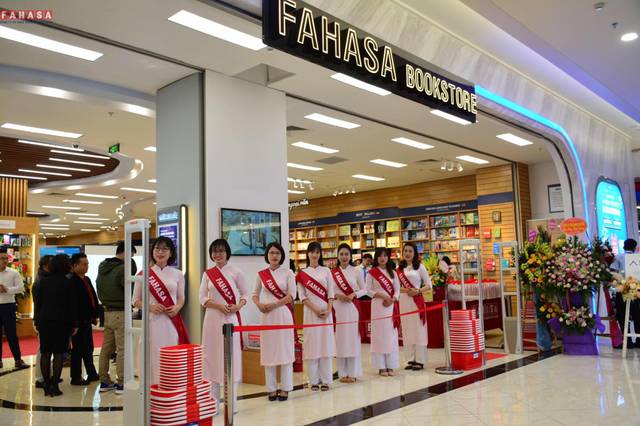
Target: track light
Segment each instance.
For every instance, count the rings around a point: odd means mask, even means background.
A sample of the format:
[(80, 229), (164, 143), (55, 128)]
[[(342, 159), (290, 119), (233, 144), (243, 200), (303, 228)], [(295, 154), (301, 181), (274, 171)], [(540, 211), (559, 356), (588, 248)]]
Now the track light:
[(458, 163), (457, 166), (457, 170), (458, 172), (462, 172), (464, 169), (462, 164), (460, 163)]
[(315, 189), (312, 182), (309, 182), (308, 185), (309, 190), (314, 191), (312, 190), (316, 190)]
[(296, 189), (298, 188), (297, 180), (294, 180), (293, 183), (293, 188)]
[(353, 194), (357, 193), (356, 192), (355, 186), (352, 186), (351, 193)]
[(442, 171), (446, 171), (447, 167), (447, 161), (445, 160), (443, 160), (440, 168)]

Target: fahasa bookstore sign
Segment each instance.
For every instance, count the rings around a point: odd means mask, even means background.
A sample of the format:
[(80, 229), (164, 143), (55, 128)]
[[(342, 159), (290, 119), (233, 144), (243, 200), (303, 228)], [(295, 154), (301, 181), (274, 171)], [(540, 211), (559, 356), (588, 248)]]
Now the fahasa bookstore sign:
[(476, 122), (476, 107), (477, 99), (473, 85), (456, 81), (449, 77), (445, 76), (446, 72), (429, 65), (405, 52), (399, 55), (400, 50), (384, 44), (372, 36), (302, 2), (294, 0), (263, 0), (263, 40), (265, 44), (384, 89), (403, 97), (456, 116), (470, 122)]

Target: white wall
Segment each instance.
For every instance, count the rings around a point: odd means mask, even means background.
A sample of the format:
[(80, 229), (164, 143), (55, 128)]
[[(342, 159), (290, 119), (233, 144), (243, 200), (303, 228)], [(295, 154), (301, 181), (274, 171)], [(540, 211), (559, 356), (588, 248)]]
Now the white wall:
[[(207, 245), (215, 239), (221, 237), (220, 222), (220, 211), (221, 207), (281, 212), (282, 224), (282, 243), (288, 254), (288, 209), (287, 186), (286, 105), (284, 93), (255, 84), (207, 71), (205, 75), (205, 136)], [(230, 263), (242, 270), (252, 290), (256, 282), (257, 272), (267, 266), (261, 257), (232, 257)], [(243, 320), (246, 324), (259, 322), (259, 310), (250, 301), (242, 312)], [(213, 265), (209, 259), (209, 267)]]
[[(87, 256), (87, 259), (89, 263), (89, 268), (86, 275), (90, 278), (93, 285), (97, 293), (96, 282), (100, 263), (106, 259), (115, 257), (117, 245), (84, 245), (84, 252)], [(133, 257), (139, 270), (143, 264), (142, 257), (142, 246), (135, 246), (137, 255)]]
[(549, 213), (549, 206), (547, 189), (548, 185), (561, 184), (555, 165), (552, 161), (548, 162), (538, 163), (529, 166), (529, 180), (531, 196), (532, 219), (536, 219), (557, 218), (561, 219), (566, 216), (570, 216), (571, 212), (561, 213)]

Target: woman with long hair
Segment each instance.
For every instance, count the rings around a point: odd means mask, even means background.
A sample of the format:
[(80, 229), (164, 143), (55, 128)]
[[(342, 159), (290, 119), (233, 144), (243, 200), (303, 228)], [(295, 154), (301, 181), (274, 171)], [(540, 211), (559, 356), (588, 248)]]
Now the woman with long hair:
[[(203, 273), (199, 294), (201, 305), (206, 308), (202, 332), (202, 340), (204, 357), (203, 370), (204, 377), (213, 384), (213, 390), (215, 398), (220, 400), (220, 389), (224, 382), (224, 344), (222, 332), (223, 325), (229, 323), (240, 325), (241, 320), (239, 311), (246, 305), (249, 292), (245, 279), (240, 270), (228, 263), (231, 253), (231, 249), (227, 241), (223, 239), (217, 239), (210, 244), (209, 254), (214, 266)], [(237, 398), (237, 385), (242, 379), (242, 346), (240, 333), (233, 333), (234, 394)]]
[[(334, 299), (331, 271), (323, 265), (321, 243), (313, 242), (307, 246), (307, 267), (301, 270), (296, 276), (299, 297), (304, 305), (304, 324), (332, 324), (332, 306)], [(329, 385), (332, 381), (332, 358), (336, 355), (333, 327), (329, 326), (307, 328), (304, 333), (303, 350), (304, 358), (307, 362), (308, 374), (312, 392), (319, 390), (325, 391), (329, 390)]]
[[(293, 272), (287, 266), (283, 266), (285, 259), (285, 251), (281, 244), (274, 242), (267, 244), (265, 252), (265, 261), (269, 266), (259, 272), (253, 294), (252, 300), (262, 314), (261, 323), (271, 325), (294, 325), (293, 302), (296, 296), (296, 286)], [(269, 401), (284, 401), (288, 399), (288, 393), (293, 390), (293, 363), (295, 359), (294, 346), (296, 330), (270, 330), (260, 332), (261, 349), (260, 353), (261, 363), (265, 368), (265, 375)], [(280, 365), (280, 380), (281, 388), (278, 389), (277, 370)]]
[(397, 271), (401, 289), (399, 301), (400, 312), (405, 313), (420, 310), (421, 312), (401, 317), (402, 331), (404, 350), (408, 360), (408, 364), (405, 370), (422, 370), (427, 359), (427, 351), (428, 337), (424, 293), (432, 288), (432, 283), (425, 266), (420, 261), (419, 254), (414, 244), (406, 243), (403, 249), (402, 258)]
[(333, 289), (336, 299), (333, 305), (336, 323), (347, 322), (349, 323), (336, 325), (335, 333), (336, 347), (336, 357), (340, 381), (344, 383), (353, 383), (357, 378), (362, 376), (361, 343), (359, 332), (359, 312), (357, 306), (358, 298), (368, 293), (364, 284), (363, 275), (360, 270), (352, 265), (352, 256), (351, 247), (345, 243), (341, 243), (338, 248), (338, 266), (331, 271), (333, 279)]
[(366, 282), (367, 288), (372, 299), (371, 308), (371, 353), (373, 366), (377, 368), (381, 376), (391, 376), (395, 375), (393, 370), (399, 367), (399, 355), (398, 332), (399, 321), (397, 317), (387, 318), (398, 314), (396, 305), (400, 292), (398, 279), (393, 267), (389, 260), (390, 256), (390, 249), (379, 247), (375, 250), (372, 268), (367, 275)]
[[(154, 241), (150, 250), (150, 256), (153, 263), (149, 271), (149, 319), (150, 383), (155, 384), (159, 383), (160, 375), (160, 348), (167, 346), (172, 346), (189, 342), (185, 326), (179, 312), (185, 304), (185, 283), (184, 276), (181, 270), (171, 266), (175, 261), (177, 254), (175, 245), (171, 239), (161, 236)], [(134, 291), (132, 303), (138, 309), (142, 309), (142, 286), (139, 282), (134, 285)]]

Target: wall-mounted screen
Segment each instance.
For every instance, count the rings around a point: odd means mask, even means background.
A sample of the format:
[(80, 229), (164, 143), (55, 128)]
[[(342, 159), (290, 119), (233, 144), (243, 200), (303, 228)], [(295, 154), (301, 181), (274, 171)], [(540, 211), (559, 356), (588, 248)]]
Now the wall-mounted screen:
[(609, 179), (601, 178), (596, 189), (596, 211), (599, 237), (604, 241), (608, 241), (616, 254), (623, 252), (623, 246), (624, 242), (627, 237), (626, 214), (624, 201), (618, 183)]
[(54, 256), (58, 254), (66, 254), (70, 256), (76, 253), (81, 253), (81, 246), (40, 246), (40, 258), (45, 255), (50, 255)]
[(223, 208), (221, 211), (221, 223), (222, 237), (228, 241), (233, 255), (258, 256), (263, 256), (267, 245), (272, 242), (276, 242), (281, 243), (281, 216), (279, 212), (272, 212), (230, 209)]

